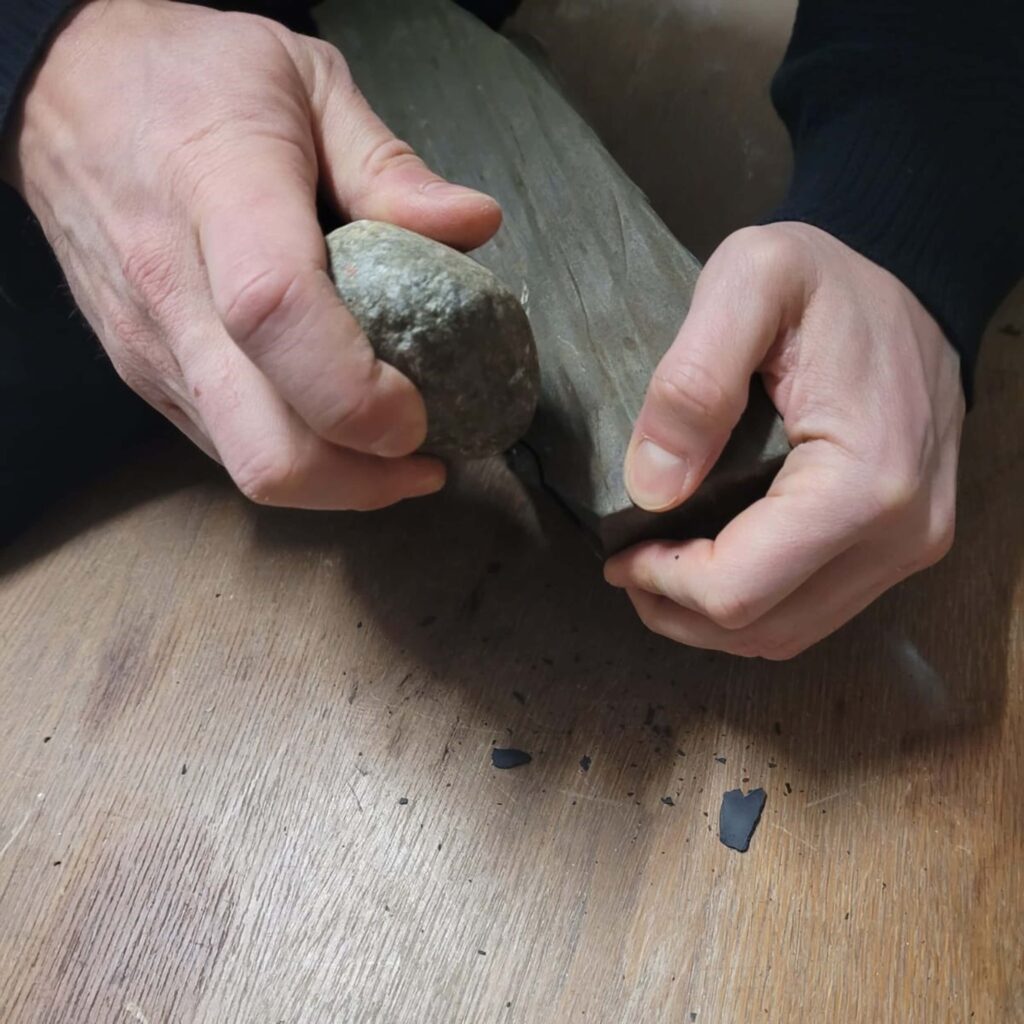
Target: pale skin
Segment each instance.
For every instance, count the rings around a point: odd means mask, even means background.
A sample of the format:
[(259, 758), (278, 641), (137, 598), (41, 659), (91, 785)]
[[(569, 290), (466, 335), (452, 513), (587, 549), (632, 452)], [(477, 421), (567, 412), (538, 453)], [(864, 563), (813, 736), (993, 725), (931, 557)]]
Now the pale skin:
[[(79, 305), (123, 379), (225, 468), (242, 492), (260, 503), (322, 509), (371, 509), (435, 491), (445, 483), (440, 461), (414, 454), (427, 430), (422, 399), (408, 379), (379, 360), (330, 285), (315, 204), (318, 186), (344, 217), (387, 220), (466, 250), (483, 243), (497, 230), (502, 214), (492, 198), (440, 179), (377, 118), (357, 90), (339, 51), (261, 18), (157, 0), (90, 0), (62, 27), (31, 85), (3, 169), (40, 219)], [(743, 408), (751, 374), (762, 373), (794, 448), (768, 494), (711, 540), (645, 543), (608, 561), (605, 578), (625, 590), (648, 627), (679, 642), (749, 656), (789, 658), (839, 627), (890, 586), (945, 554), (953, 535), (957, 454), (964, 411), (957, 356), (927, 312), (899, 280), (820, 230), (797, 223), (738, 231), (720, 246), (701, 275), (691, 312), (653, 378), (627, 457), (626, 481), (635, 503), (656, 511), (676, 506), (695, 490), (721, 450)]]
[(804, 224), (788, 223), (739, 231), (722, 244), (704, 268), (685, 324), (655, 373), (627, 455), (626, 483), (636, 503), (657, 511), (675, 506), (693, 491), (719, 453), (744, 406), (750, 374), (760, 372), (794, 446), (766, 496), (734, 519), (714, 540), (646, 543), (608, 561), (605, 578), (626, 590), (643, 621), (656, 632), (688, 645), (774, 659), (791, 658), (838, 628), (894, 584), (944, 557), (954, 533), (957, 463), (964, 409), (958, 358), (933, 319), (899, 280), (824, 232)]

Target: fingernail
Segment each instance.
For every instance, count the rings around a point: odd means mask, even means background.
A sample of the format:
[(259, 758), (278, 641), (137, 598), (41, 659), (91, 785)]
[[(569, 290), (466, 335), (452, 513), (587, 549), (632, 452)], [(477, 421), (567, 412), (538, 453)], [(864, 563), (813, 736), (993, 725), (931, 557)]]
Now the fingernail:
[(683, 492), (688, 475), (689, 465), (686, 459), (667, 451), (649, 439), (642, 439), (626, 460), (626, 486), (633, 501), (639, 506), (649, 511), (659, 511), (674, 504)]
[(446, 481), (446, 468), (443, 463), (435, 460), (421, 463), (421, 470), (417, 480), (413, 485), (411, 496), (422, 496), (437, 492), (442, 489)]
[(613, 587), (622, 588), (626, 586), (625, 574), (621, 572), (621, 560), (613, 558), (605, 562), (603, 569), (603, 575), (606, 582)]

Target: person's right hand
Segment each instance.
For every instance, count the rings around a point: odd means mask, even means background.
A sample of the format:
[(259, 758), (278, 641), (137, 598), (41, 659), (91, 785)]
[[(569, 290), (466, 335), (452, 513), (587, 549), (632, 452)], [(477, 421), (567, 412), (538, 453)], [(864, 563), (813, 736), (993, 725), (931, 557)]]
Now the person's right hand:
[(29, 89), (3, 170), (39, 218), (81, 309), (123, 379), (210, 455), (220, 460), (243, 493), (258, 502), (314, 508), (374, 508), (442, 487), (445, 467), (436, 459), (411, 454), (425, 438), (426, 414), (421, 397), (406, 376), (380, 361), (332, 288), (315, 207), (318, 183), (344, 216), (390, 221), (457, 247), (472, 248), (493, 235), (502, 215), (493, 199), (441, 180), (383, 125), (359, 93), (339, 52), (324, 42), (298, 35), (267, 19), (158, 0), (95, 0), (81, 7), (59, 32)]

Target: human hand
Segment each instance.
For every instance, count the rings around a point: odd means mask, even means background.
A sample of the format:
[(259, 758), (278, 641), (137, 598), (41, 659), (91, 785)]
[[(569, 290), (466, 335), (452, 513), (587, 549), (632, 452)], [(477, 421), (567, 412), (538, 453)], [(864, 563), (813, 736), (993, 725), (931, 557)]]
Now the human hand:
[(625, 588), (642, 620), (652, 630), (684, 644), (773, 660), (792, 657), (839, 627), (895, 583), (942, 558), (953, 541), (958, 450), (964, 411), (958, 357), (933, 319), (900, 280), (823, 231), (797, 222), (740, 230), (720, 245), (701, 275), (687, 319), (653, 378), (626, 457), (626, 484), (635, 503), (656, 512), (675, 507), (692, 494), (716, 460), (746, 404), (750, 375), (760, 371), (794, 447), (766, 496), (731, 521), (714, 539), (643, 543), (609, 559), (604, 573), (611, 584)]
[(426, 414), (422, 399), (406, 376), (375, 358), (368, 341), (337, 296), (327, 272), (325, 244), (315, 210), (317, 186), (347, 217), (386, 220), (463, 249), (481, 244), (497, 230), (501, 214), (493, 199), (437, 178), (369, 109), (338, 50), (265, 19), (160, 0), (95, 0), (82, 6), (56, 37), (25, 98), (22, 117), (3, 169), (34, 210), (60, 262), (76, 300), (124, 381), (225, 467), (242, 492), (258, 502), (314, 508), (373, 508), (442, 487), (445, 467), (436, 459), (410, 455), (426, 437)]

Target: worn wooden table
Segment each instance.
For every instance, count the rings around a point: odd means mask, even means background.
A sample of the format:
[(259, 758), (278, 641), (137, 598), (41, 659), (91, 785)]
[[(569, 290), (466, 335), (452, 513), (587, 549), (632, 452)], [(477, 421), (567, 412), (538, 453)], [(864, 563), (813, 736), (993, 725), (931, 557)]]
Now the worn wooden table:
[[(464, 476), (443, 496), (372, 515), (320, 515), (255, 509), (184, 448), (157, 453), (96, 486), (4, 557), (0, 579), (0, 1017), (2, 1022), (356, 1022), (360, 1024), (793, 1021), (1008, 1022), (1024, 1019), (1024, 591), (1023, 585), (1024, 402), (1024, 293), (994, 321), (965, 445), (959, 544), (943, 565), (903, 586), (838, 635), (795, 663), (775, 665), (687, 651), (644, 634), (621, 595), (604, 586), (590, 548), (554, 508), (534, 508), (498, 466)], [(716, 821), (722, 791), (739, 785), (767, 789), (767, 810), (748, 854), (718, 844)], [(489, 765), (492, 744), (524, 747), (534, 762), (502, 773)]]

